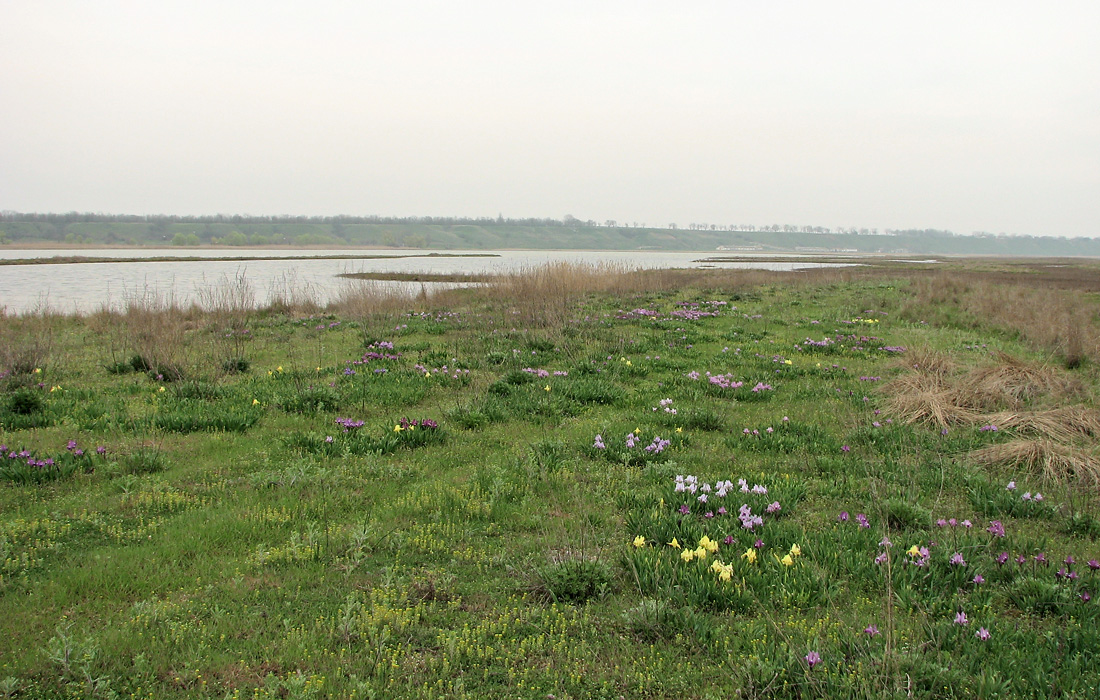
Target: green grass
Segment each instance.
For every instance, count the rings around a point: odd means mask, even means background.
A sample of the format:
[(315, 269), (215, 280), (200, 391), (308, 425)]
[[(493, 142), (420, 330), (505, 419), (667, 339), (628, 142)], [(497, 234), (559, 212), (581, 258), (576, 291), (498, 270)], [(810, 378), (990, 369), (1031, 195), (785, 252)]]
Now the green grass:
[[(906, 303), (907, 285), (855, 282), (814, 288), (773, 285), (731, 293), (689, 289), (637, 297), (593, 296), (578, 299), (561, 327), (517, 328), (506, 308), (470, 293), (452, 305), (368, 318), (305, 319), (258, 313), (248, 317), (249, 340), (228, 370), (217, 323), (193, 318), (180, 352), (184, 379), (169, 384), (116, 358), (129, 356), (98, 336), (91, 319), (53, 318), (51, 350), (0, 381), (0, 698), (353, 698), (1092, 697), (1100, 683), (1100, 574), (1086, 563), (1100, 557), (1100, 503), (1095, 492), (1026, 473), (980, 469), (967, 458), (971, 450), (1012, 437), (962, 425), (947, 432), (899, 424), (885, 412), (882, 387), (901, 370), (893, 346), (927, 345), (968, 366), (989, 360), (976, 343), (1032, 358), (1015, 340), (897, 319), (888, 311)], [(683, 301), (720, 311), (718, 316), (682, 318)], [(1097, 378), (1086, 365), (1072, 375), (1095, 391)], [(1004, 525), (1004, 539), (988, 531), (993, 519)], [(658, 316), (622, 316), (644, 306)]]

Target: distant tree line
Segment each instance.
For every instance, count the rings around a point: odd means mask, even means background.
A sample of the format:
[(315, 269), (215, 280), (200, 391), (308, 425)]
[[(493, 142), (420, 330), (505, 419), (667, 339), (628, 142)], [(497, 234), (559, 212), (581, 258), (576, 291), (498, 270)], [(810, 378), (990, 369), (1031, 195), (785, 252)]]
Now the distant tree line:
[[(397, 217), (373, 215), (365, 216), (337, 215), (333, 216), (220, 214), (206, 215), (136, 215), (81, 212), (52, 213), (20, 212), (0, 210), (0, 223), (26, 223), (49, 224), (60, 228), (77, 223), (98, 223), (147, 224), (151, 231), (162, 231), (171, 224), (232, 225), (323, 225), (331, 227), (331, 233), (338, 239), (343, 235), (343, 226), (361, 224), (394, 225), (474, 226), (488, 228), (499, 226), (518, 227), (611, 228), (623, 231), (630, 229), (648, 229), (646, 223), (631, 222), (583, 220), (567, 214), (561, 220), (550, 218), (460, 217), (424, 216)], [(1009, 238), (1020, 241), (1043, 238), (1034, 236), (977, 231), (970, 235), (958, 234), (948, 230), (926, 229), (885, 229), (857, 227), (778, 224), (725, 224), (689, 223), (683, 230), (708, 232), (811, 234), (858, 236), (879, 236), (946, 239), (955, 238)], [(667, 230), (682, 230), (678, 223), (669, 223)], [(176, 244), (195, 245), (191, 240)], [(1076, 237), (1083, 240), (1096, 240), (1088, 237)]]
[(399, 217), (338, 215), (334, 216), (213, 214), (215, 215), (136, 215), (81, 212), (51, 213), (30, 213), (3, 211), (0, 215), (0, 222), (19, 222), (61, 224), (84, 223), (139, 223), (161, 225), (180, 224), (385, 224), (460, 225), (490, 226), (495, 225), (528, 226), (546, 226), (599, 225), (594, 221), (580, 221), (567, 216), (565, 220), (546, 218), (506, 218), (502, 216), (474, 218), (462, 217)]

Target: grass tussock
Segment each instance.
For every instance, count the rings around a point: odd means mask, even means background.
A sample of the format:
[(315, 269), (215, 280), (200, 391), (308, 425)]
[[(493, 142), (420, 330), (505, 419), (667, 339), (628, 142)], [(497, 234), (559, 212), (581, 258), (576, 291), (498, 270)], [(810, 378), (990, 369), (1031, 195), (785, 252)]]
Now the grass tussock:
[(8, 372), (14, 375), (26, 375), (49, 364), (55, 352), (54, 339), (57, 318), (46, 312), (17, 317), (6, 318), (0, 312), (0, 372)]
[(960, 401), (971, 407), (989, 410), (1003, 406), (1017, 407), (1043, 397), (1059, 399), (1074, 395), (1080, 391), (1078, 383), (1049, 365), (1031, 364), (1004, 353), (998, 353), (996, 363), (971, 370), (961, 379), (956, 388)]
[(914, 371), (898, 377), (884, 387), (887, 397), (887, 410), (903, 423), (923, 425), (942, 428), (963, 424), (972, 424), (978, 419), (979, 413), (971, 408), (960, 404), (958, 393), (949, 383), (947, 378), (937, 374)]
[(1100, 460), (1093, 454), (1080, 448), (1060, 444), (1048, 439), (1020, 439), (1009, 442), (990, 446), (971, 453), (971, 459), (981, 466), (1005, 469), (1021, 469), (1046, 480), (1061, 483), (1073, 482), (1094, 487), (1100, 486)]
[(1092, 438), (1100, 435), (1100, 413), (1093, 409), (1083, 405), (1073, 405), (1046, 410), (1025, 412), (1008, 411), (985, 415), (981, 420), (988, 424), (996, 425), (1000, 429), (1011, 429), (1022, 435), (1063, 442), (1070, 442), (1077, 439)]
[(489, 281), (482, 292), (485, 296), (510, 307), (514, 314), (525, 322), (535, 326), (560, 326), (570, 318), (573, 301), (587, 294), (621, 289), (632, 276), (632, 271), (623, 265), (611, 263), (590, 264), (570, 262), (555, 262), (533, 268), (504, 273)]
[(372, 280), (354, 280), (343, 286), (337, 296), (329, 305), (329, 309), (339, 314), (358, 319), (380, 314), (387, 316), (406, 311), (415, 306), (422, 305), (430, 300), (432, 296), (425, 286), (421, 286), (419, 293), (411, 292), (402, 287), (397, 287), (384, 281)]
[[(983, 421), (1006, 427), (1002, 418), (1049, 436), (1093, 434), (1095, 417), (1082, 407), (1066, 408), (1055, 411), (1020, 411), (1024, 406), (1040, 401), (1061, 401), (1081, 393), (1081, 383), (1049, 365), (1030, 363), (1000, 352), (995, 363), (975, 368), (960, 376), (958, 366), (947, 356), (931, 350), (916, 349), (905, 358), (904, 364), (909, 370), (884, 386), (889, 410), (905, 423), (944, 427)], [(999, 409), (1008, 409), (1003, 414), (985, 415)]]
[(149, 288), (127, 296), (121, 312), (102, 311), (97, 315), (101, 323), (109, 317), (122, 329), (120, 341), (126, 347), (124, 352), (131, 355), (131, 362), (135, 371), (149, 371), (169, 381), (180, 380), (185, 374), (185, 349), (187, 345), (187, 332), (193, 325), (171, 295), (165, 295)]
[(896, 364), (901, 367), (922, 375), (941, 378), (945, 378), (956, 373), (958, 369), (957, 363), (947, 354), (941, 351), (926, 347), (911, 348)]

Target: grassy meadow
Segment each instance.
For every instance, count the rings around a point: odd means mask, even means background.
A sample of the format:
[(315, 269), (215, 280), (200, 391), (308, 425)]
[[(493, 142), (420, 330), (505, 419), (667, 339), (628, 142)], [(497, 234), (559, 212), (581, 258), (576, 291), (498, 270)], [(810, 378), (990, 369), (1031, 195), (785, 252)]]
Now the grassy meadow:
[(643, 272), (562, 264), (492, 280), (480, 288), (393, 298), (367, 283), (325, 308), (294, 297), (257, 310), (245, 279), (211, 292), (205, 309), (171, 309), (156, 299), (131, 299), (126, 308), (77, 318), (44, 314), (0, 319), (0, 698), (891, 698), (1096, 697), (1100, 692), (1100, 463), (1098, 267), (1078, 262), (964, 261), (790, 273), (701, 270)]

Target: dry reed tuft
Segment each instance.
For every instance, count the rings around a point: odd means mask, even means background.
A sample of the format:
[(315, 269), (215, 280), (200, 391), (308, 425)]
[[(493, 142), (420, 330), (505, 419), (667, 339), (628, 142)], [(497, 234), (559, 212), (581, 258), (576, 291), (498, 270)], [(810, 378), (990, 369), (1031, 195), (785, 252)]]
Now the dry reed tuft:
[(944, 378), (954, 374), (957, 370), (958, 366), (946, 353), (926, 347), (916, 347), (908, 350), (903, 357), (899, 358), (896, 365), (922, 374)]
[(329, 309), (355, 319), (361, 319), (380, 314), (389, 316), (399, 312), (410, 310), (415, 305), (428, 302), (433, 295), (422, 285), (418, 293), (409, 291), (404, 285), (397, 285), (383, 281), (371, 280), (354, 280), (342, 286), (338, 294), (328, 305)]
[(956, 389), (961, 403), (972, 408), (990, 410), (1006, 406), (1017, 407), (1028, 401), (1044, 396), (1060, 398), (1079, 392), (1079, 385), (1050, 366), (1030, 364), (1003, 353), (999, 353), (996, 364), (973, 369), (960, 380)]
[(300, 315), (319, 313), (322, 309), (321, 299), (321, 292), (308, 282), (303, 282), (298, 279), (296, 271), (291, 270), (272, 280), (268, 288), (268, 301), (262, 313), (273, 315), (277, 314)]
[(0, 372), (9, 372), (14, 375), (30, 374), (37, 368), (45, 368), (55, 356), (54, 333), (58, 317), (44, 310), (38, 312), (21, 316), (7, 317), (0, 315)]
[(1042, 411), (1020, 412), (1002, 412), (983, 416), (981, 420), (1002, 429), (1006, 428), (1013, 429), (1018, 433), (1063, 442), (1100, 435), (1100, 412), (1083, 405), (1073, 405)]
[(171, 294), (163, 294), (154, 289), (146, 288), (126, 297), (120, 317), (125, 329), (127, 344), (140, 361), (135, 363), (135, 370), (143, 367), (171, 381), (179, 380), (184, 376), (186, 332), (190, 324), (183, 309), (178, 306)]
[(542, 266), (504, 273), (490, 280), (482, 290), (482, 295), (509, 307), (519, 319), (532, 326), (563, 326), (573, 312), (573, 302), (584, 295), (598, 292), (625, 291), (633, 271), (622, 265), (607, 263), (592, 264), (569, 262), (553, 262)]
[(978, 413), (967, 407), (958, 405), (956, 392), (945, 384), (943, 378), (936, 375), (924, 374), (913, 372), (896, 378), (883, 388), (888, 395), (887, 402), (887, 410), (900, 421), (906, 424), (919, 424), (944, 428), (953, 425), (972, 423), (978, 418)]
[(1074, 481), (1094, 487), (1100, 486), (1100, 461), (1093, 454), (1079, 448), (1059, 444), (1050, 440), (1019, 440), (987, 447), (971, 453), (971, 458), (979, 465), (989, 467), (1026, 469), (1030, 473), (1048, 480), (1062, 483)]

